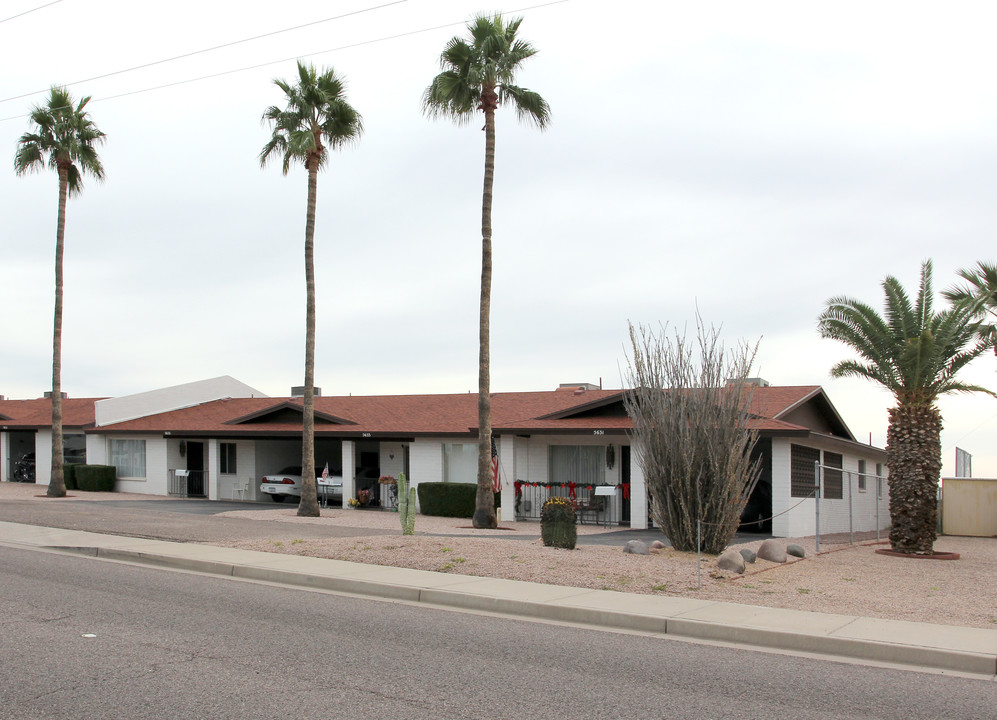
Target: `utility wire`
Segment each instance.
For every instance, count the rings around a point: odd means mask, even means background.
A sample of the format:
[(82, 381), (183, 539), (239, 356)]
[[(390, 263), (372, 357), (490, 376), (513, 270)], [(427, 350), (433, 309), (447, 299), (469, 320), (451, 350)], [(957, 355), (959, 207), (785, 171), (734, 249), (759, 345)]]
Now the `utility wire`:
[(45, 4), (0, 20), (0, 23), (3, 23), (31, 13), (49, 6), (62, 2), (62, 0), (52, 0), (54, 1)]
[[(239, 40), (233, 41), (210, 47), (108, 73), (78, 80), (63, 84), (68, 86), (101, 79), (155, 66), (233, 46), (336, 20), (407, 2), (407, 0), (395, 0), (384, 4), (331, 17)], [(48, 88), (0, 99), (0, 103), (20, 99), (46, 91)]]
[[(92, 101), (99, 102), (149, 92), (228, 75), (282, 63), (299, 58), (315, 56), (337, 51), (378, 43), (433, 31), (459, 25), (465, 25), (467, 21), (462, 20), (445, 24), (397, 34), (314, 52), (300, 54), (295, 56), (253, 65), (188, 79), (99, 98)], [(509, 12), (522, 12), (565, 3), (571, 0), (553, 0), (552, 2), (516, 9)], [(0, 122), (29, 117), (30, 113), (0, 118)]]

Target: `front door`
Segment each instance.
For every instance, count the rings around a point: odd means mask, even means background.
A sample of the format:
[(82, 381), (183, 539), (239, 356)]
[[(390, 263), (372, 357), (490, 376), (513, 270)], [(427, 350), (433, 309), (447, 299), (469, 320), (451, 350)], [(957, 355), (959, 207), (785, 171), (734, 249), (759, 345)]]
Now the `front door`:
[(188, 495), (204, 497), (205, 493), (204, 468), (204, 444), (200, 442), (193, 442), (187, 441), (187, 468), (189, 472), (188, 483)]

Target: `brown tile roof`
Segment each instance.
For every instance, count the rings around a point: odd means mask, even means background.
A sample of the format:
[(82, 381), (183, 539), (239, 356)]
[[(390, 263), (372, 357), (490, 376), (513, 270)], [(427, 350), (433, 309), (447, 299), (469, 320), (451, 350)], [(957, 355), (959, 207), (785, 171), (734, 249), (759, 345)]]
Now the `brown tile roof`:
[[(9, 430), (51, 428), (51, 398), (42, 398), (29, 400), (0, 400), (0, 425)], [(66, 398), (62, 400), (63, 427), (82, 428), (94, 424), (94, 403), (102, 398)]]
[[(369, 433), (371, 437), (434, 435), (474, 435), (477, 427), (477, 394), (471, 394), (316, 397), (316, 435), (362, 436)], [(586, 433), (598, 430), (620, 435), (631, 427), (630, 419), (618, 410), (623, 394), (621, 390), (587, 390), (581, 393), (561, 391), (498, 393), (492, 395), (492, 426), (497, 433)], [(222, 437), (254, 435), (288, 435), (301, 433), (301, 423), (288, 415), (288, 408), (297, 409), (303, 404), (301, 398), (231, 398), (100, 427), (99, 432), (159, 433), (208, 435)], [(756, 417), (751, 424), (759, 430), (778, 433), (805, 432), (807, 428), (778, 420), (779, 416), (822, 392), (819, 386), (756, 388), (750, 410)]]

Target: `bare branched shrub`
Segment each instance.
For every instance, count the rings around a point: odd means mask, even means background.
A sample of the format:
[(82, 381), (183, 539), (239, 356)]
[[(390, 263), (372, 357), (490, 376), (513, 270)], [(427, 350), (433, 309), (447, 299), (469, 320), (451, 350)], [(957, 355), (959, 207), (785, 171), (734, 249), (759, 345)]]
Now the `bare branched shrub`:
[(740, 515), (759, 477), (760, 464), (750, 456), (758, 434), (749, 427), (749, 407), (753, 386), (746, 384), (757, 349), (743, 343), (727, 353), (716, 328), (706, 328), (698, 316), (696, 348), (677, 332), (670, 338), (663, 326), (657, 335), (645, 327), (630, 325), (632, 356), (627, 359), (625, 406), (633, 422), (632, 435), (640, 450), (636, 458), (644, 472), (651, 498), (651, 516), (677, 550), (696, 550), (697, 518), (702, 520), (702, 551), (717, 554), (727, 546), (737, 530)]

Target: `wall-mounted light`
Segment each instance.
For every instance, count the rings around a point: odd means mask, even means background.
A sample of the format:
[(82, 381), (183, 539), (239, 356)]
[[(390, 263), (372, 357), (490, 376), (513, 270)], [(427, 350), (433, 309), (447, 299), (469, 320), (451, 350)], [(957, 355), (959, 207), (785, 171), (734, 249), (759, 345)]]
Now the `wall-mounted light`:
[(181, 440), (179, 444), (179, 452), (181, 457), (185, 457), (187, 448), (185, 440)]

